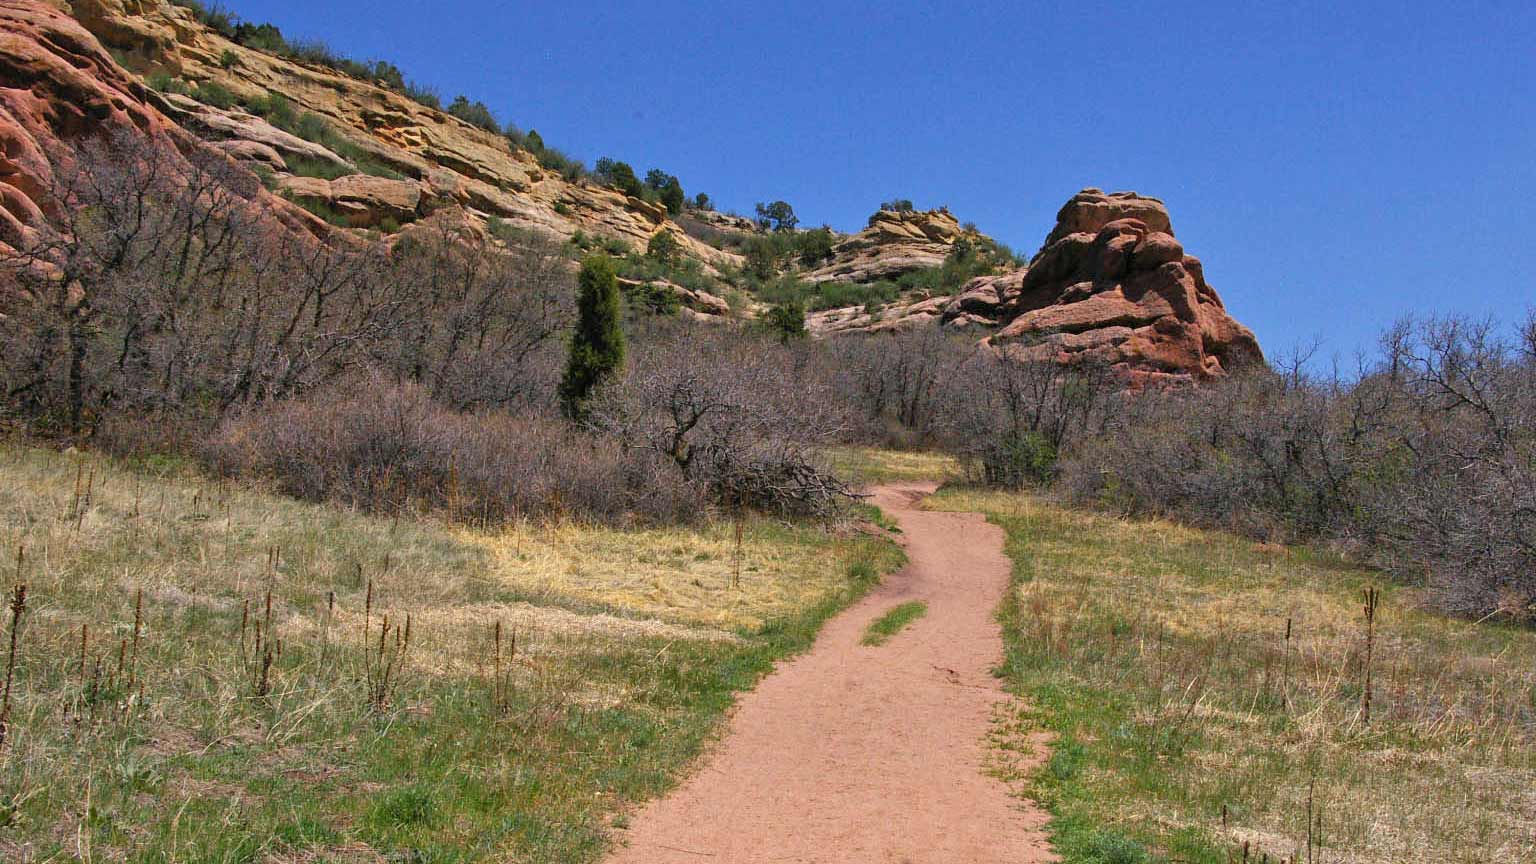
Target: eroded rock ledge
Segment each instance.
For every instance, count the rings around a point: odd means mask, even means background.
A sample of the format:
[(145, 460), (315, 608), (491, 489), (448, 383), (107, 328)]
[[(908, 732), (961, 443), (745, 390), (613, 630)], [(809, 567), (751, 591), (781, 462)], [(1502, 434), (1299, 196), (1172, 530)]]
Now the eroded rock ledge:
[(988, 331), (983, 343), (1016, 358), (1064, 363), (1101, 362), (1142, 382), (1208, 379), (1264, 359), (1253, 333), (1230, 316), (1216, 292), (1206, 283), (1199, 259), (1187, 254), (1175, 236), (1163, 202), (1131, 192), (1106, 193), (1090, 187), (1064, 204), (1043, 246), (1028, 266), (1005, 274), (975, 278), (953, 297), (927, 297), (873, 311), (855, 307), (816, 313), (807, 324), (818, 335), (890, 331), (937, 324), (955, 330)]

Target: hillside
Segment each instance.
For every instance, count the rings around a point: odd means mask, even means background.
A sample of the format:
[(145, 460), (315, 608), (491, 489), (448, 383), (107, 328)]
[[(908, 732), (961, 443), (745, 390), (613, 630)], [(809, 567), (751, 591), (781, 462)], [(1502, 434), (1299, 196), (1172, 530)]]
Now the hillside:
[(67, 860), (310, 862), (519, 861), (564, 864), (599, 859), (626, 811), (669, 787), (716, 733), (727, 708), (780, 658), (806, 648), (822, 620), (861, 594), (902, 559), (890, 541), (767, 520), (630, 530), (531, 520), (493, 530), (459, 528), (428, 520), (360, 516), (334, 507), (304, 504), (164, 465), (154, 468), (0, 443), (0, 545), (7, 557), (7, 599), (25, 585), (21, 629), (5, 614), (0, 641), (16, 646), (0, 731), (0, 860), (19, 863)]
[[(240, 194), (293, 228), (334, 244), (338, 232), (391, 239), (442, 218), (505, 241), (525, 234), (568, 245), (573, 255), (596, 249), (625, 259), (624, 277), (657, 304), (705, 320), (760, 316), (770, 305), (799, 304), (812, 313), (806, 327), (814, 335), (884, 332), (938, 324), (1007, 346), (1009, 353), (1073, 363), (1089, 358), (1148, 380), (1207, 379), (1263, 359), (1253, 335), (1228, 315), (1198, 266), (1173, 239), (1167, 212), (1155, 199), (1089, 190), (1070, 200), (1028, 269), (1005, 248), (943, 208), (923, 211), (904, 201), (886, 202), (856, 234), (797, 225), (793, 217), (750, 219), (714, 211), (699, 197), (685, 199), (677, 179), (657, 170), (642, 184), (629, 166), (602, 159), (594, 173), (537, 137), (495, 120), (483, 105), (458, 98), (447, 109), (385, 62), (357, 63), (319, 46), (285, 41), (280, 32), (195, 3), (78, 0), (64, 12), (39, 0), (0, 2), (9, 38), (0, 51), (2, 77), (27, 86), (0, 90), (0, 134), (8, 143), (0, 171), (1, 241), (12, 242), (50, 211), (56, 171), (86, 139), (110, 133), (140, 139), (175, 163), (207, 148), (254, 172), (264, 189)], [(1118, 226), (1098, 236), (1117, 219), (1141, 219), (1141, 227)]]

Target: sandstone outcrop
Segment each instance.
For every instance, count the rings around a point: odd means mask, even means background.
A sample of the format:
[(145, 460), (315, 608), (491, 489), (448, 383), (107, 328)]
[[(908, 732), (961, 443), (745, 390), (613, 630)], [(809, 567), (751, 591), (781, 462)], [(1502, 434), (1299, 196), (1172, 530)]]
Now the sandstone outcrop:
[(811, 335), (821, 337), (862, 333), (867, 334), (900, 332), (939, 324), (950, 297), (931, 297), (887, 304), (873, 310), (858, 306), (824, 310), (808, 314), (806, 318), (806, 328)]
[(966, 235), (981, 237), (975, 232), (966, 230), (946, 208), (926, 211), (909, 210), (905, 211), (881, 210), (872, 216), (866, 228), (837, 242), (830, 260), (803, 274), (803, 278), (813, 282), (831, 281), (865, 283), (894, 278), (911, 271), (941, 266), (957, 240)]
[(1174, 237), (1166, 208), (1156, 199), (1127, 192), (1108, 194), (1089, 188), (1075, 196), (1060, 211), (1055, 228), (1016, 286), (1000, 287), (999, 330), (987, 341), (1007, 354), (1028, 359), (1048, 359), (1069, 364), (1091, 359), (1145, 380), (1213, 377), (1263, 359), (1255, 336), (1228, 314), (1216, 293), (1205, 281), (1201, 264)]
[(696, 320), (720, 321), (731, 315), (730, 304), (724, 299), (704, 291), (696, 291), (663, 279), (644, 281), (620, 277), (619, 281), (621, 288), (628, 290), (644, 287), (668, 292), (676, 297), (684, 312), (689, 313), (686, 317)]
[[(216, 157), (210, 145), (183, 129), (156, 106), (160, 103), (136, 77), (123, 70), (93, 34), (65, 12), (39, 0), (0, 0), (0, 111), (0, 243), (13, 244), (40, 220), (59, 215), (52, 196), (57, 187), (56, 168), (67, 168), (75, 162), (83, 142), (123, 136), (144, 154), (152, 154), (171, 172), (189, 171), (192, 155)], [(272, 215), (290, 228), (319, 237), (330, 232), (323, 222), (252, 184), (255, 188), (240, 193), (251, 207)], [(125, 26), (113, 31), (123, 38), (140, 39), (134, 44), (155, 45), (160, 37)], [(272, 154), (252, 151), (243, 156), (269, 162)]]
[[(323, 67), (242, 46), (200, 23), (189, 10), (162, 0), (76, 0), (71, 5), (80, 22), (140, 74), (168, 73), (192, 85), (217, 84), (246, 105), (275, 95), (286, 99), (296, 113), (311, 113), (324, 120), (353, 149), (414, 185), (428, 209), (438, 203), (459, 205), (475, 220), (500, 219), (515, 227), (565, 240), (577, 232), (617, 238), (640, 250), (659, 228), (674, 232), (684, 253), (714, 268), (740, 265), (740, 257), (689, 237), (657, 206), (587, 181), (571, 181), (541, 166), (532, 154), (512, 147), (506, 138), (419, 103), (391, 89)], [(296, 158), (324, 164), (328, 175), (358, 170), (342, 156), (277, 128), (247, 111), (209, 107), (171, 93), (146, 96), (180, 127), (244, 161), (284, 173), (283, 161)], [(371, 192), (389, 188), (391, 217), (400, 222), (403, 186), (351, 181)], [(46, 10), (65, 19), (41, 0), (6, 0), (7, 7)], [(385, 213), (363, 200), (358, 216), (373, 225)], [(132, 75), (123, 75), (104, 51), (105, 65), (127, 85), (144, 90)], [(321, 199), (319, 184), (285, 182)]]
[(331, 180), (307, 177), (284, 177), (278, 184), (278, 190), (290, 199), (320, 203), (344, 218), (351, 227), (378, 227), (389, 219), (397, 224), (412, 221), (418, 217), (423, 197), (421, 185), (414, 181), (389, 179), (353, 173)]
[(1198, 380), (1221, 375), (1245, 365), (1262, 362), (1262, 353), (1251, 331), (1233, 319), (1214, 290), (1206, 283), (1200, 261), (1186, 253), (1174, 233), (1163, 202), (1131, 192), (1108, 193), (1087, 188), (1064, 204), (1040, 251), (1026, 268), (973, 279), (952, 297), (922, 297), (887, 305), (875, 313), (860, 307), (825, 310), (808, 316), (807, 327), (815, 336), (887, 332), (934, 325), (985, 336), (984, 343), (1021, 360), (1049, 360), (1067, 365), (1088, 361), (1102, 363), (1141, 383)]

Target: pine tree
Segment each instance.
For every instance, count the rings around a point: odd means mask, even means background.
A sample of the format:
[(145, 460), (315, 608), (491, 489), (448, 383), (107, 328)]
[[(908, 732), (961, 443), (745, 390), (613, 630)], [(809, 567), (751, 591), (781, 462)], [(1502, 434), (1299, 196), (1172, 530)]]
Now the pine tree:
[(568, 360), (560, 389), (563, 408), (568, 417), (579, 422), (586, 418), (591, 398), (597, 387), (621, 368), (624, 360), (625, 347), (621, 321), (621, 296), (612, 260), (604, 255), (593, 255), (584, 260), (579, 274), (578, 319), (570, 344)]

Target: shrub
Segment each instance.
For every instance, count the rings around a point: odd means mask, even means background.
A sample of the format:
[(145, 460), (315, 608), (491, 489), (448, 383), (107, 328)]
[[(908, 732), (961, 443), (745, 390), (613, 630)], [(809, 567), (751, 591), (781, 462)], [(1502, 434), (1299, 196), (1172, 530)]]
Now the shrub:
[(591, 256), (584, 260), (578, 280), (577, 323), (571, 338), (567, 365), (560, 390), (562, 404), (567, 416), (576, 420), (585, 420), (594, 391), (620, 370), (624, 360), (625, 342), (621, 324), (620, 294), (612, 260), (605, 256)]
[(477, 101), (472, 102), (462, 95), (458, 95), (446, 109), (447, 113), (480, 128), (495, 134), (501, 134), (501, 127), (491, 111), (483, 102)]
[(327, 160), (295, 156), (284, 157), (284, 162), (290, 174), (300, 177), (310, 177), (330, 180), (357, 173), (353, 168)]
[(623, 293), (632, 308), (648, 314), (661, 315), (675, 315), (682, 307), (682, 301), (678, 294), (668, 286), (645, 282), (624, 286)]
[(795, 235), (795, 244), (798, 260), (803, 266), (810, 267), (833, 256), (834, 237), (831, 230), (827, 225)]
[(682, 212), (686, 203), (686, 197), (678, 177), (654, 168), (648, 172), (645, 181), (645, 186), (667, 209), (671, 214), (678, 214)]
[(829, 387), (809, 375), (798, 345), (788, 349), (762, 338), (718, 328), (702, 329), (669, 319), (653, 319), (644, 326), (629, 373), (602, 394), (594, 405), (592, 423), (630, 447), (647, 452), (675, 468), (688, 484), (732, 508), (744, 504), (779, 513), (827, 516), (848, 502), (848, 488), (821, 468), (812, 455), (813, 448), (833, 440), (843, 427), (842, 411)]
[(191, 87), (183, 80), (162, 72), (157, 72), (147, 76), (146, 83), (149, 88), (161, 93), (172, 93), (182, 95), (191, 95), (192, 91)]
[(430, 87), (410, 81), (406, 81), (401, 89), (402, 94), (413, 101), (426, 107), (437, 110), (442, 110), (441, 97)]
[(646, 256), (664, 267), (670, 267), (677, 264), (681, 255), (681, 246), (671, 232), (666, 230), (661, 230), (651, 237), (647, 245)]
[(573, 182), (587, 175), (586, 166), (581, 162), (567, 155), (558, 149), (547, 147), (542, 147), (536, 151), (537, 159), (542, 166), (561, 175), (565, 180)]
[(328, 179), (350, 173), (361, 173), (392, 179), (401, 179), (401, 174), (378, 160), (374, 155), (337, 131), (328, 120), (311, 112), (304, 112), (286, 128), (279, 124), (280, 117), (277, 113), (272, 116), (271, 122), (310, 142), (319, 144), (337, 155), (355, 167), (355, 171), (342, 170), (337, 174), (338, 168), (312, 166), (308, 169), (323, 172), (308, 176), (324, 176)]
[(763, 320), (764, 327), (783, 342), (803, 337), (807, 334), (805, 323), (806, 308), (798, 301), (791, 301), (771, 307), (766, 313)]
[(243, 46), (273, 54), (283, 55), (288, 53), (289, 47), (279, 28), (269, 23), (254, 24), (242, 21), (237, 27), (233, 39)]
[(754, 236), (748, 238), (742, 249), (746, 272), (755, 278), (764, 280), (772, 278), (779, 269), (786, 252), (785, 244), (776, 236)]
[(644, 199), (645, 189), (631, 166), (627, 163), (605, 157), (598, 160), (593, 171), (593, 177), (599, 182), (617, 189), (632, 197)]
[(237, 31), (236, 24), (238, 19), (230, 12), (217, 3), (206, 4), (197, 0), (172, 0), (173, 5), (188, 9), (199, 22), (218, 32), (227, 38), (234, 38)]
[(265, 119), (274, 126), (290, 132), (297, 127), (298, 117), (290, 99), (280, 93), (268, 92), (265, 96), (252, 99), (246, 103), (247, 109)]
[(203, 449), (210, 466), (225, 474), (265, 478), (285, 494), (316, 501), (330, 500), (373, 513), (429, 508), (459, 518), (496, 521), (526, 515), (575, 513), (590, 518), (619, 522), (634, 513), (659, 521), (681, 521), (700, 515), (697, 492), (674, 470), (647, 452), (623, 448), (618, 440), (592, 435), (553, 417), (492, 412), (459, 413), (435, 404), (421, 387), (365, 378), (304, 397), (253, 408), (226, 420)]
[(203, 103), (216, 108), (227, 109), (234, 107), (237, 101), (233, 93), (219, 83), (212, 81), (205, 81), (200, 83), (189, 93), (193, 98)]

